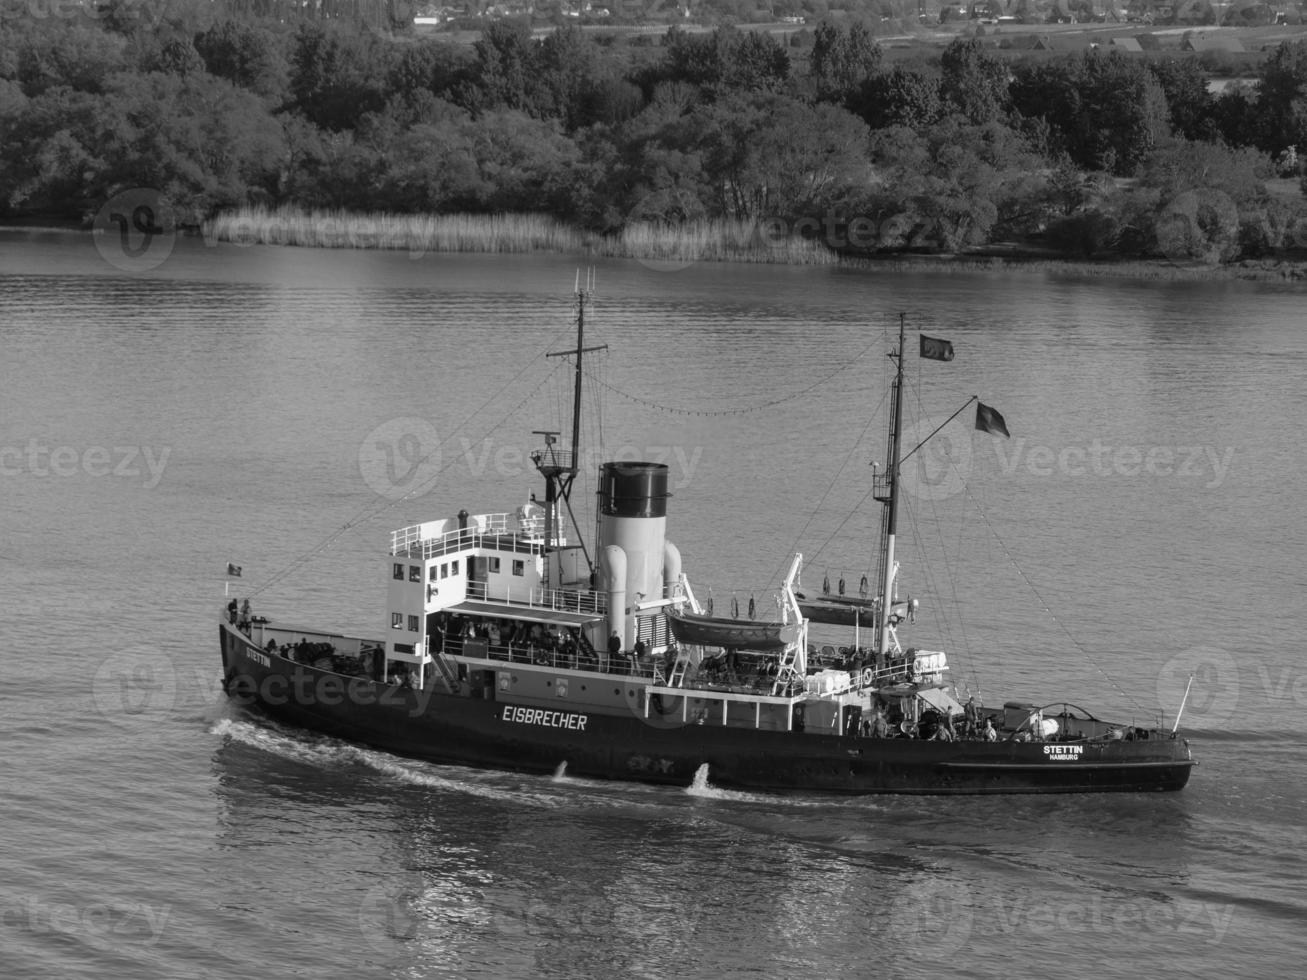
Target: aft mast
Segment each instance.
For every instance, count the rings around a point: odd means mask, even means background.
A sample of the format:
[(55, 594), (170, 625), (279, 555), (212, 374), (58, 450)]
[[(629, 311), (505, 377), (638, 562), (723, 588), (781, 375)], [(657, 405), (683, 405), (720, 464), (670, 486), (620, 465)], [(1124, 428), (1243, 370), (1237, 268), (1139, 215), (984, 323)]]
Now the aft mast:
[[(577, 300), (577, 337), (575, 349), (548, 353), (546, 357), (575, 357), (571, 451), (556, 449), (559, 431), (537, 430), (532, 434), (544, 436), (545, 447), (532, 453), (532, 461), (546, 481), (545, 516), (545, 556), (555, 548), (560, 536), (561, 515), (559, 511), (559, 501), (565, 506), (575, 527), (576, 523), (570, 501), (571, 490), (578, 469), (583, 370), (583, 355), (587, 353), (606, 349), (607, 345), (584, 346), (585, 305), (593, 293), (593, 270), (583, 287), (578, 273), (575, 288)], [(543, 583), (547, 588), (554, 584), (550, 577), (550, 563), (546, 558)], [(588, 566), (593, 570), (593, 564), (582, 538), (581, 545)]]
[(892, 404), (887, 455), (888, 461), (884, 473), (873, 475), (873, 496), (885, 505), (882, 522), (880, 565), (880, 579), (881, 597), (875, 629), (876, 668), (882, 669), (886, 666), (892, 640), (891, 617), (893, 609), (893, 586), (895, 574), (895, 546), (899, 483), (900, 445), (905, 336), (905, 317), (900, 313), (900, 327), (897, 352), (892, 352), (888, 355), (896, 361), (896, 372), (892, 387)]

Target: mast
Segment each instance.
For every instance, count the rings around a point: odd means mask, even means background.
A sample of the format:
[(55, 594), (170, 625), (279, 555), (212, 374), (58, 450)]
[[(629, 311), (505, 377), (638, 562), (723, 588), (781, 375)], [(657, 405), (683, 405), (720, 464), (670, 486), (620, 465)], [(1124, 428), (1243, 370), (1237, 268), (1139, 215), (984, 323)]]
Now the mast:
[[(593, 271), (582, 286), (578, 272), (575, 288), (577, 303), (577, 338), (575, 347), (565, 351), (547, 353), (547, 357), (575, 357), (572, 430), (570, 451), (561, 451), (556, 448), (559, 432), (555, 431), (537, 430), (532, 434), (544, 436), (545, 448), (532, 453), (532, 461), (546, 481), (544, 550), (546, 555), (544, 585), (550, 588), (550, 565), (547, 556), (554, 548), (560, 536), (561, 517), (558, 506), (561, 501), (576, 524), (570, 501), (572, 485), (578, 469), (583, 371), (583, 357), (584, 353), (607, 349), (607, 345), (584, 347), (584, 324), (586, 303), (593, 291)], [(593, 565), (582, 538), (580, 544), (588, 565)]]
[(897, 351), (888, 355), (896, 360), (896, 372), (892, 387), (892, 402), (887, 465), (883, 477), (873, 476), (873, 496), (886, 505), (882, 523), (881, 548), (881, 599), (875, 632), (877, 668), (884, 668), (888, 658), (892, 633), (890, 620), (892, 613), (896, 531), (899, 486), (900, 444), (905, 335), (905, 315), (900, 313), (900, 327)]

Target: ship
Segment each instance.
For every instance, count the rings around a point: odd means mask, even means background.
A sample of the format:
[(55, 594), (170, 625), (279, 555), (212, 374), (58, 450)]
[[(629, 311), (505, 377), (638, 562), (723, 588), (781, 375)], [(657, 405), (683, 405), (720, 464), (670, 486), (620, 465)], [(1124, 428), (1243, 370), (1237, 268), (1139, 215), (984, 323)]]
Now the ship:
[[(592, 547), (566, 522), (578, 473), (581, 395), (589, 289), (576, 289), (576, 346), (564, 353), (576, 367), (570, 448), (560, 444), (561, 431), (541, 432), (545, 444), (531, 454), (545, 497), (514, 509), (442, 517), (394, 530), (383, 563), (385, 613), (374, 636), (358, 636), (240, 614), (234, 601), (223, 608), (219, 626), (224, 691), (237, 706), (287, 724), (402, 756), (476, 768), (689, 786), (706, 779), (712, 786), (765, 792), (831, 794), (970, 794), (1176, 791), (1184, 788), (1196, 763), (1179, 727), (1183, 701), (1172, 728), (1102, 720), (1078, 705), (1010, 699), (986, 708), (950, 684), (947, 653), (902, 645), (899, 634), (912, 622), (918, 599), (898, 599), (895, 555), (906, 334), (901, 317), (892, 385), (887, 464), (873, 473), (873, 498), (883, 506), (875, 596), (831, 596), (799, 598), (803, 556), (794, 553), (765, 622), (741, 614), (717, 615), (698, 599), (669, 530), (669, 468), (660, 462), (603, 462), (594, 476), (597, 518)], [(851, 643), (822, 645), (810, 640), (809, 625), (823, 621), (854, 626)]]

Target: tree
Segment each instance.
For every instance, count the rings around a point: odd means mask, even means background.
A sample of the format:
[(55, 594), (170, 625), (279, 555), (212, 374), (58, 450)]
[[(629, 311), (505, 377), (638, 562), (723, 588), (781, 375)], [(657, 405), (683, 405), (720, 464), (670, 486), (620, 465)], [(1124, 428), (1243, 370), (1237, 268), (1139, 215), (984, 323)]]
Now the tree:
[(1289, 146), (1307, 146), (1307, 42), (1283, 42), (1262, 65), (1256, 89), (1256, 115), (1258, 123), (1255, 134), (1256, 145), (1268, 153), (1280, 153)]
[(253, 92), (273, 104), (278, 104), (288, 96), (289, 66), (286, 60), (282, 36), (253, 26), (249, 23), (227, 19), (196, 35), (195, 48), (203, 59), (207, 71)]
[(939, 81), (936, 77), (919, 70), (897, 65), (888, 71), (882, 72), (863, 82), (857, 95), (850, 107), (860, 115), (872, 129), (904, 126), (915, 129), (927, 126), (939, 119), (943, 112)]
[(985, 123), (1004, 118), (1010, 104), (1008, 88), (1008, 69), (1005, 63), (989, 55), (977, 39), (957, 39), (950, 43), (942, 55), (942, 71), (941, 94), (946, 101), (973, 123)]
[(536, 85), (538, 73), (537, 44), (532, 40), (529, 20), (491, 20), (474, 46), (477, 62), (474, 71), (477, 107), (503, 108), (538, 114)]
[(291, 61), (290, 89), (294, 107), (313, 123), (327, 130), (337, 131), (353, 128), (366, 113), (379, 111), (385, 104), (386, 94), (385, 87), (392, 51), (389, 46), (369, 35), (355, 35), (333, 26), (305, 23), (296, 32)]
[(1169, 59), (1150, 62), (1149, 67), (1162, 89), (1167, 101), (1172, 128), (1175, 135), (1186, 140), (1211, 140), (1218, 137), (1212, 117), (1212, 99), (1207, 87), (1206, 73), (1197, 59), (1191, 56), (1181, 59)]
[(1106, 54), (1095, 50), (1058, 63), (1017, 67), (1012, 88), (1013, 105), (1017, 112), (1031, 119), (1044, 119), (1055, 142), (1054, 149), (1063, 150), (1075, 163), (1085, 169), (1110, 171), (1120, 176), (1131, 176), (1158, 142), (1169, 135), (1170, 128), (1165, 95), (1162, 88), (1146, 66), (1114, 52)]
[(823, 20), (814, 31), (814, 41), (807, 72), (818, 100), (844, 104), (855, 94), (862, 82), (876, 74), (880, 68), (882, 51), (864, 24), (857, 22), (844, 29), (829, 20)]

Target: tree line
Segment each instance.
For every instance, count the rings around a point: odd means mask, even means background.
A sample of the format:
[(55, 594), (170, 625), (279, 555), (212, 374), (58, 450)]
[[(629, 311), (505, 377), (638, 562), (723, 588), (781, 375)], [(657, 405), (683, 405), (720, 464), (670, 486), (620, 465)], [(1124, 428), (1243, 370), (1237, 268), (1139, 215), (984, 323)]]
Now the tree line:
[(1096, 49), (1073, 55), (1012, 58), (974, 38), (892, 59), (861, 23), (818, 23), (803, 47), (725, 26), (702, 34), (673, 29), (659, 40), (600, 37), (571, 25), (536, 37), (525, 22), (494, 21), (470, 47), (319, 19), (268, 18), (249, 0), (240, 9), (194, 0), (162, 0), (143, 18), (139, 0), (62, 8), (62, 16), (33, 16), (34, 0), (0, 0), (0, 216), (85, 219), (119, 190), (149, 186), (196, 221), (219, 210), (258, 204), (409, 213), (544, 212), (597, 234), (610, 234), (632, 223), (743, 219), (784, 234), (804, 234), (850, 252), (952, 251), (1001, 241), (1034, 242), (1079, 257), (1160, 255), (1225, 262), (1283, 253), (1307, 244), (1307, 216), (1299, 194), (1272, 193), (1271, 178), (1298, 177), (1297, 148), (1307, 146), (1307, 43), (1284, 44), (1266, 56), (1254, 85), (1211, 94), (1201, 63), (1191, 56), (1139, 57)]

